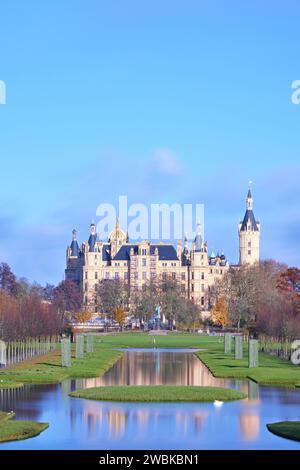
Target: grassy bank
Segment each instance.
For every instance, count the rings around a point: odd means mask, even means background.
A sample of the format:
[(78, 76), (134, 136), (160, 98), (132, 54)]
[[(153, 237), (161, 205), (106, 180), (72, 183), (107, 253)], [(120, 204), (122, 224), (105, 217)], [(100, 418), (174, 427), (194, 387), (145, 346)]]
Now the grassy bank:
[(261, 384), (268, 385), (295, 386), (300, 381), (300, 367), (293, 364), (285, 360), (281, 359), (262, 353), (259, 354), (259, 367), (248, 369), (248, 354), (247, 345), (244, 346), (244, 360), (234, 360), (234, 354), (224, 354), (223, 340), (218, 339), (218, 341), (207, 344), (207, 350), (198, 352), (197, 355), (208, 368), (210, 369), (214, 376), (222, 378), (233, 378), (240, 379), (249, 378)]
[(4, 380), (0, 380), (0, 390), (5, 389), (19, 388), (23, 386), (23, 383), (18, 383), (10, 381)]
[(84, 378), (95, 377), (103, 374), (108, 369), (121, 357), (122, 353), (118, 351), (114, 351), (107, 348), (102, 348), (95, 340), (95, 345), (94, 352), (85, 355), (83, 359), (77, 359), (72, 356), (72, 367), (64, 369), (61, 365), (61, 359), (59, 351), (48, 354), (44, 356), (36, 357), (18, 364), (8, 369), (0, 371), (0, 388), (13, 388), (14, 384), (34, 383), (41, 384), (58, 383), (68, 378)]
[(74, 392), (69, 395), (73, 397), (95, 400), (108, 401), (133, 402), (212, 402), (216, 400), (223, 401), (229, 401), (247, 398), (244, 393), (234, 390), (215, 387), (177, 386), (107, 386), (88, 389)]
[(49, 427), (48, 423), (38, 423), (30, 421), (18, 421), (12, 420), (15, 414), (11, 413), (6, 413), (0, 412), (0, 442), (4, 442), (28, 439), (36, 436)]
[(277, 436), (292, 440), (299, 441), (300, 441), (300, 423), (299, 421), (297, 422), (282, 422), (270, 424), (267, 425), (268, 430)]

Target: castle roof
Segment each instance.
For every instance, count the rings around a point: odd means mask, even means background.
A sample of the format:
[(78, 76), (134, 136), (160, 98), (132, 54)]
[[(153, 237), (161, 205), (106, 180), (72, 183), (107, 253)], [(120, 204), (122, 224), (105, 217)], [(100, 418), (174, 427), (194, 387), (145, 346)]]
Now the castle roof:
[(256, 231), (258, 231), (257, 221), (256, 220), (253, 211), (248, 209), (245, 214), (241, 227), (241, 231), (247, 231), (247, 229), (250, 222), (250, 224), (251, 230)]
[[(159, 260), (171, 260), (178, 261), (177, 253), (173, 245), (167, 245), (159, 244), (157, 245), (150, 245), (150, 254), (154, 256), (157, 247), (158, 252)], [(127, 244), (122, 246), (113, 259), (117, 261), (122, 260), (130, 260), (130, 252), (132, 248), (135, 254), (139, 253), (138, 252), (139, 245), (131, 244)]]

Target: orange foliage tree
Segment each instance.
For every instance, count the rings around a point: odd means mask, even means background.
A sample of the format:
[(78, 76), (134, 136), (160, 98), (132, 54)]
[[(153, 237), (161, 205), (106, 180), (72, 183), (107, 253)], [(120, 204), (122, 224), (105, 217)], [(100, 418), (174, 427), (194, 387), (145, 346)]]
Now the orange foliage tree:
[(227, 300), (225, 296), (221, 296), (216, 302), (212, 310), (212, 321), (217, 325), (219, 325), (223, 327), (228, 323), (228, 305)]
[(121, 327), (124, 325), (126, 317), (126, 313), (124, 309), (122, 307), (118, 307), (114, 310), (113, 314), (113, 318)]

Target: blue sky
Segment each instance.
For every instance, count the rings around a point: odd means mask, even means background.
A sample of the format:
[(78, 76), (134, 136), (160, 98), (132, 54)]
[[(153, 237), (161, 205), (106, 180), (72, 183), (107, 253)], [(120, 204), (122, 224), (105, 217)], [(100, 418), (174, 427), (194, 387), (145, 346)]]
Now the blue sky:
[(156, 202), (205, 203), (206, 236), (210, 249), (223, 249), (233, 263), (238, 257), (237, 224), (244, 212), (248, 180), (252, 178), (256, 215), (262, 223), (262, 258), (275, 258), (293, 265), (300, 265), (299, 240), (300, 225), (299, 146), (300, 106), (291, 103), (292, 82), (300, 78), (298, 46), (300, 9), (299, 1), (177, 0), (124, 0), (105, 2), (101, 0), (63, 0), (28, 1), (3, 0), (0, 7), (0, 79), (6, 82), (7, 104), (0, 107), (0, 260), (9, 262), (18, 275), (41, 282), (57, 282), (63, 277), (66, 245), (70, 242), (72, 228), (77, 227), (80, 241), (88, 237), (89, 225), (100, 202), (115, 202), (120, 193), (127, 195), (130, 202)]

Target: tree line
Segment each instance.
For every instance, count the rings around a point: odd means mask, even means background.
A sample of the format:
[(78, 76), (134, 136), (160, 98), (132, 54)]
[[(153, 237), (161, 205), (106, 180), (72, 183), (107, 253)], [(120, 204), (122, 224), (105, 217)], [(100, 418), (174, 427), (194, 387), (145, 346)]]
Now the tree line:
[(291, 268), (271, 260), (261, 262), (252, 266), (231, 267), (228, 272), (213, 288), (211, 293), (214, 303), (212, 310), (212, 321), (221, 326), (247, 329), (253, 335), (264, 335), (281, 338), (296, 339), (300, 337), (300, 270), (296, 268)]
[(95, 291), (95, 303), (97, 311), (106, 313), (109, 319), (117, 321), (120, 325), (124, 324), (127, 314), (141, 323), (147, 323), (154, 314), (157, 306), (160, 306), (162, 314), (164, 315), (166, 323), (175, 324), (186, 328), (193, 329), (199, 324), (199, 319), (200, 311), (198, 306), (186, 297), (179, 283), (171, 278), (167, 278), (160, 281), (151, 280), (145, 283), (141, 289), (130, 289), (127, 284), (118, 279), (114, 280), (103, 279), (97, 283)]
[(35, 338), (39, 336), (53, 335), (60, 334), (64, 328), (65, 322), (67, 316), (77, 315), (82, 309), (82, 296), (77, 285), (69, 281), (63, 281), (57, 287), (49, 284), (43, 287), (36, 283), (31, 284), (24, 278), (18, 279), (12, 271), (8, 264), (2, 262), (0, 265), (0, 339), (7, 341), (12, 340), (21, 340), (27, 338)]

